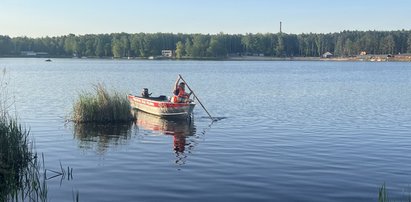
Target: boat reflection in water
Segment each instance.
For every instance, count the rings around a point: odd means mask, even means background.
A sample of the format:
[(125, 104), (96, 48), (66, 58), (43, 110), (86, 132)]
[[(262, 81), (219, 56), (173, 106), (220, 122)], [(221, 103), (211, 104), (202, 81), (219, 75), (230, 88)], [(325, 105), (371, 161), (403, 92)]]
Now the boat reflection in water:
[(110, 146), (124, 145), (131, 139), (132, 127), (133, 123), (131, 122), (127, 124), (89, 124), (91, 123), (83, 124), (74, 124), (74, 137), (79, 140), (79, 147), (86, 150), (94, 150), (100, 155), (104, 155), (107, 151)]
[(136, 125), (141, 129), (148, 130), (160, 133), (166, 135), (173, 135), (173, 143), (174, 151), (178, 154), (184, 153), (187, 147), (193, 146), (194, 142), (187, 142), (186, 138), (195, 134), (196, 130), (192, 119), (188, 118), (179, 119), (175, 118), (164, 118), (143, 112), (142, 111), (134, 110), (134, 114), (136, 117)]

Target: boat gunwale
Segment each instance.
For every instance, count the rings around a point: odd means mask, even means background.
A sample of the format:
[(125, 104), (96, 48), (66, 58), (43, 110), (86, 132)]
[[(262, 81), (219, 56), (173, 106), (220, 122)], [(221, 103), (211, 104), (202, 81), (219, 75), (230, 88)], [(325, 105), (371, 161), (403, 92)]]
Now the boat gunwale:
[[(129, 97), (127, 98), (132, 99), (138, 99), (147, 100), (154, 103), (164, 103), (174, 105), (172, 106), (161, 106), (165, 108), (178, 107), (182, 107), (195, 105), (197, 104), (193, 102), (191, 103), (175, 103), (168, 100), (165, 100), (161, 101), (148, 98), (132, 95), (131, 94), (127, 96)], [(155, 107), (155, 106), (148, 105), (148, 106)], [(146, 105), (148, 104), (142, 103), (140, 104), (144, 104)]]
[[(174, 103), (167, 100), (164, 100), (160, 101), (147, 98), (133, 95), (129, 94), (128, 97), (130, 104), (130, 105), (133, 110), (137, 110), (141, 111), (158, 116), (163, 117), (170, 117), (168, 118), (177, 117), (187, 117), (191, 115), (196, 103)], [(157, 111), (159, 112), (148, 110), (151, 109), (159, 109), (158, 108), (167, 110), (165, 111)], [(168, 112), (166, 111), (170, 109), (170, 110), (177, 109), (181, 111), (175, 112)], [(136, 106), (137, 105), (141, 105), (145, 106), (146, 109)], [(188, 109), (183, 109), (186, 108)]]

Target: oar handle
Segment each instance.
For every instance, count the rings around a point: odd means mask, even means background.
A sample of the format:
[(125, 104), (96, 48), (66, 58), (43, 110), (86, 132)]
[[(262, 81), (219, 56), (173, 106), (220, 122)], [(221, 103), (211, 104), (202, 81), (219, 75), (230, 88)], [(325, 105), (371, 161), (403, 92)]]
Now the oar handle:
[(188, 88), (192, 93), (197, 100), (200, 104), (202, 107), (206, 112), (209, 116), (211, 120), (214, 120), (210, 114), (206, 109), (199, 99), (195, 94), (193, 90), (191, 89), (187, 83), (179, 73), (179, 76), (184, 82)]

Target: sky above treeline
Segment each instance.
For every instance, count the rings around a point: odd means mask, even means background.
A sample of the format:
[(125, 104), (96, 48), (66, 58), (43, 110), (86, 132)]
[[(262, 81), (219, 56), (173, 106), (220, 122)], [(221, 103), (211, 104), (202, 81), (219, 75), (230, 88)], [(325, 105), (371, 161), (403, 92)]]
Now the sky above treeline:
[(154, 33), (158, 32), (169, 33), (191, 33), (214, 34), (222, 32), (229, 34), (262, 33), (277, 33), (280, 29), (280, 20), (282, 24), (282, 31), (286, 33), (298, 34), (303, 33), (322, 33), (339, 32), (345, 30), (355, 30), (364, 31), (371, 30), (386, 31), (411, 29), (411, 0), (398, 0), (394, 1), (380, 0), (347, 0), (341, 1), (319, 0), (229, 0), (209, 0), (205, 1), (191, 0), (90, 0), (72, 0), (68, 1), (44, 0), (0, 0), (0, 35), (36, 37), (55, 36), (60, 36), (72, 33), (77, 35), (90, 34), (117, 33), (121, 32), (132, 33)]

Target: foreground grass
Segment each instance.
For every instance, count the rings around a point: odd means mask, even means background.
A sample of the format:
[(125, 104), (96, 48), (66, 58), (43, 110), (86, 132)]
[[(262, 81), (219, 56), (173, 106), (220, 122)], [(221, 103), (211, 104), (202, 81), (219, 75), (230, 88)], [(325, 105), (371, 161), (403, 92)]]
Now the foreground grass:
[(115, 91), (108, 91), (102, 84), (98, 84), (94, 86), (94, 93), (84, 92), (80, 94), (78, 98), (73, 107), (72, 120), (76, 123), (117, 123), (128, 122), (132, 120), (133, 118), (131, 114), (130, 105), (126, 95), (124, 95)]
[(0, 201), (47, 201), (47, 187), (45, 181), (40, 172), (41, 165), (37, 158), (37, 154), (32, 151), (32, 146), (28, 141), (29, 132), (22, 128), (20, 124), (14, 119), (7, 117), (1, 117), (0, 120)]
[(14, 104), (11, 100), (11, 97), (7, 90), (8, 81), (4, 78), (6, 73), (4, 69), (0, 74), (0, 201), (47, 201), (47, 188), (45, 183), (45, 179), (41, 177), (40, 170), (41, 165), (38, 160), (36, 153), (34, 153), (28, 139), (29, 135), (29, 131), (25, 130), (18, 122), (17, 119), (9, 114), (9, 108)]

